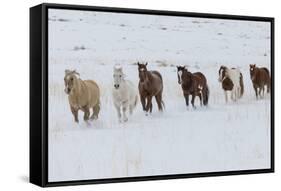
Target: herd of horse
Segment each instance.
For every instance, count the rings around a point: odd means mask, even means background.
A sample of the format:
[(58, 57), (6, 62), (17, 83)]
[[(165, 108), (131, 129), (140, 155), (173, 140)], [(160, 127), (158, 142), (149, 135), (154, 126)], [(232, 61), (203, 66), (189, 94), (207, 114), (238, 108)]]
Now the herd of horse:
[[(115, 65), (113, 70), (113, 76), (114, 82), (112, 91), (113, 103), (116, 109), (119, 121), (120, 122), (124, 122), (128, 121), (127, 111), (131, 114), (136, 107), (139, 99), (139, 97), (143, 110), (147, 115), (152, 112), (152, 100), (154, 96), (159, 110), (160, 112), (166, 107), (163, 100), (163, 79), (161, 73), (155, 70), (148, 70), (147, 65), (149, 63), (141, 63), (137, 62), (139, 78), (138, 90), (131, 81), (126, 79), (121, 65)], [(64, 79), (65, 89), (65, 93), (68, 94), (68, 98), (71, 111), (74, 117), (75, 122), (79, 122), (78, 117), (78, 111), (80, 110), (84, 112), (84, 120), (87, 121), (90, 119), (97, 119), (100, 111), (100, 89), (96, 82), (92, 80), (81, 80), (79, 77), (79, 73), (74, 70), (66, 70)], [(206, 77), (203, 73), (199, 72), (192, 73), (184, 66), (177, 66), (177, 72), (178, 82), (181, 86), (186, 106), (189, 107), (189, 98), (191, 95), (191, 104), (193, 108), (197, 108), (194, 103), (196, 97), (199, 97), (201, 107), (202, 106), (207, 106), (208, 104), (210, 93)], [(241, 72), (238, 68), (228, 68), (225, 66), (220, 66), (218, 74), (220, 83), (225, 95), (225, 101), (228, 102), (230, 92), (230, 99), (235, 102), (243, 96), (244, 88), (243, 76)], [(271, 79), (269, 70), (264, 67), (258, 67), (254, 64), (249, 66), (251, 80), (255, 91), (256, 99), (263, 98), (265, 94), (265, 85), (268, 93), (270, 93), (271, 85)], [(92, 114), (90, 118), (90, 110), (92, 110)]]

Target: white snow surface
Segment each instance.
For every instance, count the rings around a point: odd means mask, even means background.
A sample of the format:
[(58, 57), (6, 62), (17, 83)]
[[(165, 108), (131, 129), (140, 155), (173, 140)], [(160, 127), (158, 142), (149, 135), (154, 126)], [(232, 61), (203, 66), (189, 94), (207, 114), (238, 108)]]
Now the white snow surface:
[[(49, 98), (48, 156), (49, 164), (48, 173), (50, 182), (63, 181), (175, 174), (241, 170), (270, 168), (270, 95), (261, 100), (256, 100), (249, 74), (249, 64), (256, 64), (270, 69), (270, 24), (266, 22), (243, 21), (132, 14), (49, 9)], [(164, 82), (163, 99), (166, 105), (164, 113), (159, 113), (154, 99), (152, 115), (146, 117), (139, 102), (133, 114), (126, 123), (119, 123), (115, 109), (112, 102), (111, 91), (113, 87), (113, 67), (117, 64), (122, 65), (126, 78), (132, 81), (137, 89), (138, 79), (137, 61), (148, 62), (149, 70), (157, 70), (162, 74)], [(76, 69), (80, 74), (81, 79), (91, 79), (97, 82), (101, 90), (101, 112), (98, 120), (87, 124), (83, 121), (83, 112), (79, 113), (80, 124), (75, 123), (69, 107), (67, 96), (64, 92), (64, 69)], [(181, 88), (177, 81), (176, 65), (187, 65), (188, 69), (193, 72), (202, 71), (206, 76), (210, 90), (210, 98), (208, 107), (201, 107), (196, 99), (197, 109), (186, 108)], [(221, 64), (230, 67), (239, 67), (244, 76), (245, 94), (239, 101), (225, 104), (224, 93), (218, 80), (218, 71)]]

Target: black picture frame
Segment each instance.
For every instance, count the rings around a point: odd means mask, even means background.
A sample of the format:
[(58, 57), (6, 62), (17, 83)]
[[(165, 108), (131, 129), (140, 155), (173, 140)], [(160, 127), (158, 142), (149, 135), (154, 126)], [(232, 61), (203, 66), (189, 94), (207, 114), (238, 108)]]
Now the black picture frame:
[[(41, 4), (34, 7), (30, 8), (30, 182), (39, 186), (45, 187), (56, 186), (73, 185), (92, 184), (103, 183), (124, 182), (168, 179), (189, 178), (199, 177), (220, 176), (249, 174), (266, 173), (270, 173), (274, 172), (274, 18), (268, 17), (245, 16), (201, 13), (180, 12), (170, 11), (149, 10), (107, 7), (102, 7), (78, 5), (50, 4)], [(83, 10), (109, 12), (116, 12), (138, 14), (161, 15), (184, 17), (189, 17), (212, 18), (237, 20), (258, 21), (265, 21), (270, 23), (271, 27), (271, 81), (272, 85), (271, 102), (271, 167), (267, 169), (244, 170), (217, 172), (197, 173), (187, 174), (165, 175), (137, 177), (125, 177), (104, 179), (69, 181), (52, 182), (48, 182), (48, 10), (49, 8), (73, 10)]]

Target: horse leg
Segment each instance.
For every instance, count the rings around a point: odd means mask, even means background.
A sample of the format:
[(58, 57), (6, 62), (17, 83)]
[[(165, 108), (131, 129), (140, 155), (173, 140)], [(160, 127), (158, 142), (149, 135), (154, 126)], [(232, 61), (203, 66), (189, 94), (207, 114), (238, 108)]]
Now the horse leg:
[(129, 114), (132, 115), (134, 106), (135, 105), (131, 104), (129, 106)]
[(234, 88), (231, 93), (232, 93), (231, 96), (233, 101), (236, 102), (237, 98), (237, 89), (239, 88), (235, 87)]
[(136, 108), (138, 101), (138, 97), (136, 94), (132, 103), (131, 102), (129, 108), (130, 116), (132, 114), (134, 109)]
[(152, 101), (149, 108), (150, 114), (152, 111), (152, 107), (153, 109)]
[(241, 88), (240, 85), (237, 89), (237, 99), (241, 97)]
[(267, 84), (267, 93), (270, 93), (271, 85), (270, 79), (269, 82)]
[(264, 87), (263, 85), (260, 89), (260, 94), (261, 98), (264, 98)]
[(262, 89), (263, 88), (259, 87), (259, 97), (262, 98)]
[(100, 105), (98, 104), (91, 109), (93, 109), (93, 113), (91, 117), (91, 119), (98, 119), (98, 117), (100, 110)]
[(158, 106), (159, 111), (162, 111), (163, 110), (162, 105), (162, 95), (160, 92), (159, 94), (155, 96), (156, 101)]
[(152, 111), (152, 96), (148, 96), (147, 99), (147, 103), (145, 111), (148, 112), (150, 109), (150, 114)]
[(231, 100), (234, 101), (234, 90), (231, 90)]
[(141, 94), (140, 98), (143, 109), (144, 112), (146, 109), (146, 103), (145, 96), (142, 96)]
[(195, 94), (192, 94), (192, 97), (191, 102), (194, 109), (196, 109), (195, 104), (194, 106), (195, 98)]
[(186, 104), (187, 109), (189, 105), (189, 94), (184, 94), (184, 95), (185, 100)]
[(233, 101), (235, 101), (236, 102), (239, 96), (239, 94), (240, 88), (238, 87), (236, 87), (233, 92)]
[(127, 102), (126, 104), (125, 102), (122, 107), (123, 117), (123, 121), (126, 122), (128, 121), (128, 117), (127, 117), (126, 113), (128, 106)]
[(228, 92), (226, 91), (224, 91), (225, 97), (225, 102), (228, 103)]
[(116, 109), (119, 122), (121, 122), (121, 115), (120, 106), (118, 104), (114, 104), (114, 105)]
[(235, 91), (235, 101), (237, 101), (239, 97), (240, 93), (239, 94), (240, 90), (240, 87), (238, 86)]
[(90, 120), (98, 119), (98, 115), (100, 111), (100, 104), (99, 103), (95, 105), (92, 109), (93, 109), (93, 113), (90, 118), (92, 119)]
[(71, 111), (74, 117), (75, 122), (79, 123), (77, 122), (79, 122), (78, 117), (78, 110), (73, 107), (71, 107)]
[(258, 90), (256, 86), (254, 86), (255, 93), (256, 95), (256, 99), (258, 99)]
[(131, 100), (129, 103), (129, 114), (132, 115), (134, 106), (134, 103), (131, 103)]
[(84, 113), (84, 121), (88, 121), (89, 120), (90, 112), (89, 108), (87, 107), (83, 107), (82, 110)]
[(201, 91), (198, 96), (200, 101), (200, 105), (202, 108), (203, 102), (202, 98), (203, 99), (202, 91)]

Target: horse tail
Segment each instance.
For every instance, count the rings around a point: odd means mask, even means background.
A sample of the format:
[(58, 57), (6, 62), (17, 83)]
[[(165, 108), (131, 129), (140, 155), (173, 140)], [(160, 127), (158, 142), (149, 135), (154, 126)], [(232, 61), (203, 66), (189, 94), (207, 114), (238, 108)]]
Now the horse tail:
[(203, 98), (203, 103), (206, 107), (208, 105), (209, 95), (210, 94), (208, 85), (206, 85), (205, 89), (204, 87)]
[(270, 76), (267, 84), (267, 93), (270, 93), (271, 87), (271, 79)]
[(157, 75), (161, 80), (162, 81), (163, 81), (162, 76), (158, 71), (151, 71), (152, 73)]
[(243, 77), (242, 73), (240, 73), (240, 97), (238, 98), (241, 98), (243, 96), (244, 92), (244, 88)]
[(268, 69), (264, 67), (265, 68), (261, 68), (264, 69), (268, 76), (267, 89), (267, 93), (269, 93), (271, 88), (271, 81), (270, 74)]
[(268, 69), (264, 67), (265, 68), (261, 68), (265, 70), (269, 77), (270, 75), (269, 70)]

